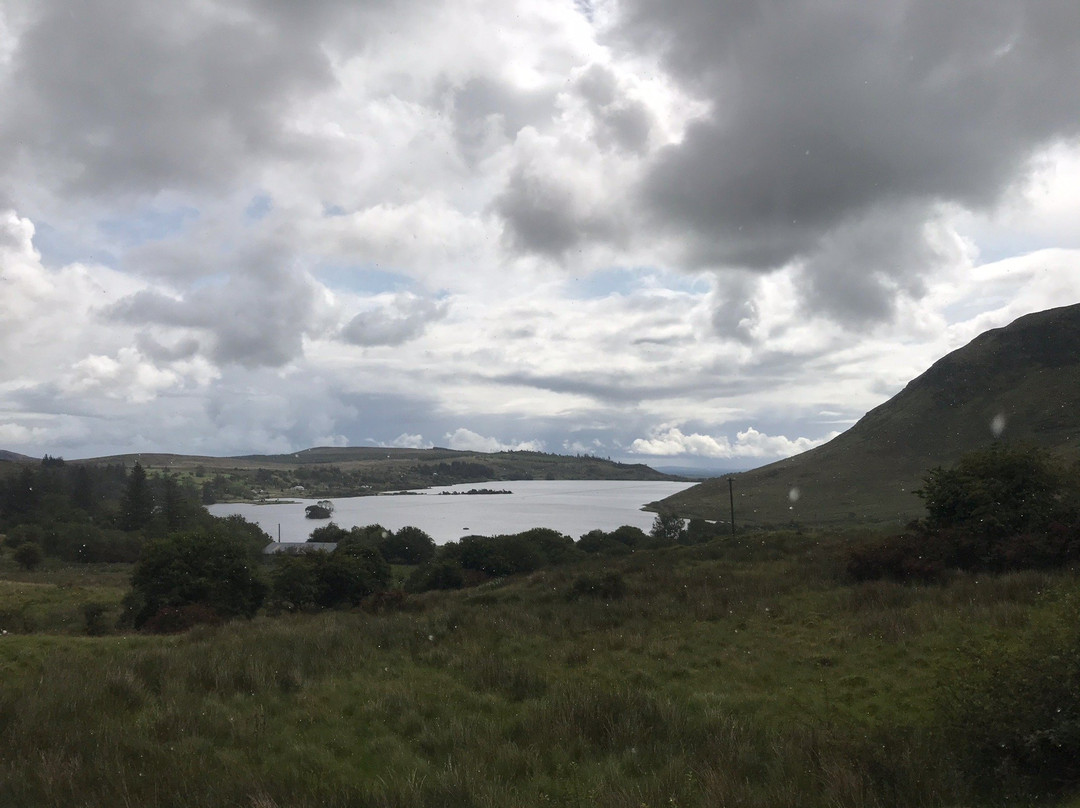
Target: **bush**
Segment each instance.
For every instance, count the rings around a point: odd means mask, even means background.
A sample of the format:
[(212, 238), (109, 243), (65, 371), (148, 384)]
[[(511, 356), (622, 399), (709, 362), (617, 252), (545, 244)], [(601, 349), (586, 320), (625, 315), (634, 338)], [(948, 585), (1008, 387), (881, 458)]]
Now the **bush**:
[(598, 575), (584, 575), (575, 579), (571, 588), (571, 599), (576, 599), (582, 597), (592, 597), (607, 600), (618, 599), (624, 596), (626, 589), (625, 582), (621, 574), (615, 571), (608, 571)]
[(198, 625), (219, 625), (222, 621), (221, 617), (213, 608), (201, 603), (191, 603), (178, 607), (163, 607), (146, 621), (142, 628), (148, 632), (158, 634), (168, 634), (184, 632)]
[(942, 689), (940, 709), (951, 745), (958, 751), (963, 766), (977, 790), (993, 796), (1047, 796), (1080, 786), (1080, 598), (1074, 595), (1060, 604), (1051, 618), (1034, 630), (1019, 649), (1004, 653), (998, 642), (975, 650)]
[(135, 626), (140, 627), (164, 609), (181, 609), (192, 604), (202, 604), (223, 618), (239, 616), (250, 617), (260, 608), (266, 593), (266, 586), (256, 574), (244, 544), (232, 537), (211, 533), (185, 533), (147, 543), (132, 575), (132, 589), (127, 599), (127, 605)]
[(531, 572), (543, 566), (544, 558), (538, 549), (519, 535), (493, 537), (475, 536), (464, 537), (460, 542), (461, 554), (461, 565), (463, 569), (472, 570), (496, 577)]
[(318, 598), (318, 583), (316, 576), (315, 564), (310, 560), (308, 553), (294, 555), (279, 554), (275, 557), (271, 574), (271, 594), (274, 605), (278, 608), (288, 611), (298, 611), (314, 607)]
[(17, 546), (13, 553), (13, 557), (17, 564), (27, 571), (36, 569), (41, 563), (44, 557), (41, 549), (39, 545), (33, 542), (26, 542)]
[(332, 521), (325, 525), (314, 529), (307, 541), (321, 543), (338, 543), (349, 537), (350, 533)]
[(386, 589), (390, 579), (390, 567), (376, 549), (353, 543), (343, 543), (332, 553), (317, 552), (277, 557), (271, 574), (273, 603), (278, 607), (290, 611), (318, 608), (334, 608), (344, 605), (358, 605), (364, 598)]
[(653, 539), (652, 546), (665, 546), (686, 541), (686, 530), (684, 520), (675, 514), (660, 514), (655, 517), (650, 533)]
[(412, 565), (421, 564), (431, 559), (435, 555), (436, 549), (435, 543), (431, 536), (419, 528), (406, 525), (395, 533), (389, 534), (379, 543), (378, 547), (384, 558), (391, 563), (407, 564)]
[(515, 535), (515, 539), (528, 543), (543, 557), (545, 563), (551, 565), (559, 565), (569, 563), (583, 557), (582, 552), (577, 548), (570, 537), (549, 528), (534, 528)]
[(638, 547), (644, 547), (653, 540), (638, 528), (631, 526), (621, 526), (614, 531), (607, 533), (599, 529), (593, 530), (581, 536), (576, 546), (580, 550), (586, 553), (596, 553), (613, 556), (626, 555)]
[(442, 590), (459, 589), (463, 587), (465, 582), (462, 568), (450, 560), (437, 560), (415, 570), (405, 583), (406, 590), (410, 592), (421, 592), (433, 590)]
[(938, 548), (932, 547), (925, 534), (908, 533), (862, 544), (848, 551), (846, 569), (849, 576), (856, 581), (888, 579), (888, 580), (929, 582), (937, 580), (946, 572), (944, 560)]
[(1061, 518), (1062, 498), (1066, 484), (1064, 472), (1044, 450), (1033, 448), (1013, 448), (994, 443), (990, 448), (966, 454), (952, 469), (934, 468), (925, 479), (923, 488), (915, 493), (926, 502), (928, 526), (932, 528), (953, 528), (977, 532), (995, 538), (1043, 530), (1055, 519)]

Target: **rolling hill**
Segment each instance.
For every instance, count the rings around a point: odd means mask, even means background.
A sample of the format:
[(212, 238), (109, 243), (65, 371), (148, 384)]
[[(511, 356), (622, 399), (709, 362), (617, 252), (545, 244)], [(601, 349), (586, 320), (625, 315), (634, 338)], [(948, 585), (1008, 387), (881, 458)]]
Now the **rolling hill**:
[[(332, 497), (351, 496), (458, 483), (477, 483), (505, 480), (606, 480), (646, 481), (684, 479), (659, 472), (643, 464), (627, 464), (590, 456), (549, 454), (540, 452), (514, 451), (488, 453), (440, 448), (404, 449), (378, 447), (319, 447), (288, 454), (221, 457), (157, 453), (126, 454), (68, 461), (74, 464), (96, 465), (121, 464), (130, 468), (138, 460), (147, 472), (175, 474), (202, 488), (204, 501), (262, 499), (286, 496)], [(9, 470), (40, 460), (7, 452), (13, 462), (0, 466)]]
[[(962, 454), (993, 442), (995, 418), (1003, 441), (1036, 444), (1073, 460), (1080, 456), (1080, 304), (1030, 314), (1005, 327), (983, 333), (967, 345), (943, 357), (891, 399), (869, 412), (850, 429), (814, 450), (734, 476), (736, 524), (753, 525), (862, 523), (867, 524), (902, 524), (923, 514), (922, 502), (913, 494), (930, 468), (955, 462)], [(727, 521), (729, 505), (728, 480), (716, 478), (653, 505), (656, 510)]]

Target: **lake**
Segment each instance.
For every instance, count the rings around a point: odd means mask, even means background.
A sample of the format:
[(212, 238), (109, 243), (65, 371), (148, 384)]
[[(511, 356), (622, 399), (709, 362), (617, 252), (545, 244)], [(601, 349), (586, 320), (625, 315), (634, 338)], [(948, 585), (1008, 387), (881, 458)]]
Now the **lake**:
[[(439, 545), (471, 534), (488, 535), (516, 533), (535, 527), (549, 527), (576, 539), (594, 528), (609, 531), (623, 525), (634, 525), (648, 532), (656, 515), (641, 510), (642, 506), (689, 488), (695, 483), (644, 481), (501, 481), (436, 487), (406, 495), (386, 495), (332, 499), (335, 509), (331, 520), (343, 528), (377, 523), (395, 531), (409, 524), (425, 530)], [(329, 522), (305, 518), (305, 507), (316, 500), (304, 499), (288, 504), (266, 504), (224, 503), (208, 506), (209, 512), (219, 517), (237, 514), (259, 525), (272, 537), (286, 542), (307, 540), (312, 530)], [(439, 492), (462, 492), (471, 489), (510, 490), (510, 494), (444, 496)]]

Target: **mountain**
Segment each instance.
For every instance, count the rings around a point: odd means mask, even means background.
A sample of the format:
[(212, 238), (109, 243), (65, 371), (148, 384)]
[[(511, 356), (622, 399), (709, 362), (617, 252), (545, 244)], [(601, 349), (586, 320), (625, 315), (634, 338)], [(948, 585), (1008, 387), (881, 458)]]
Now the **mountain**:
[(6, 450), (0, 450), (0, 462), (37, 462), (37, 459), (31, 457)]
[(288, 454), (233, 457), (190, 456), (174, 454), (130, 454), (72, 461), (79, 464), (121, 463), (130, 467), (137, 459), (147, 471), (175, 473), (202, 488), (205, 502), (275, 498), (302, 495), (309, 498), (342, 497), (460, 483), (480, 483), (504, 480), (680, 480), (640, 464), (626, 464), (589, 456), (574, 456), (518, 451), (491, 453), (445, 449), (403, 449), (372, 447), (319, 447)]
[[(902, 524), (923, 514), (922, 502), (912, 492), (920, 487), (929, 468), (952, 464), (964, 453), (991, 444), (997, 426), (1003, 441), (1036, 444), (1071, 460), (1080, 457), (1080, 304), (1026, 315), (1007, 326), (985, 332), (965, 346), (945, 356), (888, 401), (869, 412), (850, 429), (825, 444), (799, 455), (732, 477), (737, 525), (859, 523)], [(729, 517), (728, 478), (707, 481), (653, 505), (657, 510), (726, 521)]]

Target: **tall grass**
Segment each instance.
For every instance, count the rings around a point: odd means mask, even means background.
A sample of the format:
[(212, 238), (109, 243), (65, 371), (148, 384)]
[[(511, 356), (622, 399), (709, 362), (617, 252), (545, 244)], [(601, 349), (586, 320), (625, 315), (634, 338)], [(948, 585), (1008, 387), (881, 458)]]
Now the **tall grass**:
[(1051, 593), (1075, 584), (1067, 574), (959, 577), (946, 585), (906, 586), (879, 582), (852, 586), (837, 578), (827, 546), (779, 537), (754, 545), (722, 545), (637, 554), (616, 563), (626, 588), (609, 599), (574, 595), (574, 581), (605, 570), (598, 560), (462, 592), (427, 593), (410, 610), (376, 615), (358, 611), (256, 618), (169, 637), (4, 636), (0, 640), (0, 805), (57, 806), (493, 806), (916, 806), (968, 804), (970, 781), (938, 731), (935, 690), (959, 647), (974, 637), (991, 642), (1038, 623)]

